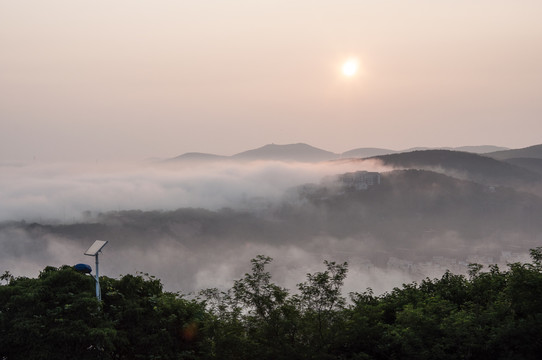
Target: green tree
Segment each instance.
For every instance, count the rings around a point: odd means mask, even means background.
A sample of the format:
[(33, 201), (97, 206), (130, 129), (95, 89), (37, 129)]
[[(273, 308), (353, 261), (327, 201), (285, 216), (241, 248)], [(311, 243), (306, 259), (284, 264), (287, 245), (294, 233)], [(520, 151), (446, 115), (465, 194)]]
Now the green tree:
[(244, 314), (243, 321), (246, 327), (248, 340), (250, 338), (250, 352), (261, 359), (273, 359), (288, 358), (288, 354), (292, 354), (290, 347), (295, 341), (295, 308), (289, 300), (288, 291), (271, 282), (271, 275), (264, 267), (272, 261), (270, 257), (259, 255), (251, 260), (252, 272), (245, 274), (243, 278), (235, 281), (232, 289), (233, 297), (241, 307)]
[(113, 323), (117, 333), (115, 341), (114, 357), (118, 359), (134, 359), (138, 358), (159, 359), (191, 359), (196, 358), (200, 351), (201, 336), (200, 331), (205, 315), (205, 310), (202, 304), (195, 301), (190, 301), (177, 294), (163, 291), (163, 287), (160, 281), (152, 276), (140, 275), (125, 275), (119, 280), (104, 277), (101, 281), (104, 315)]
[(195, 301), (189, 301), (175, 293), (163, 292), (160, 281), (151, 277), (127, 275), (118, 280), (105, 277), (101, 278), (103, 301), (99, 303), (95, 296), (93, 278), (79, 273), (68, 266), (60, 268), (47, 267), (36, 279), (10, 277), (7, 285), (0, 286), (0, 359), (72, 359), (76, 357), (82, 359), (195, 359), (202, 353), (200, 328), (206, 315), (203, 305)]
[(222, 292), (215, 288), (200, 291), (199, 296), (208, 313), (204, 325), (205, 337), (203, 341), (203, 357), (209, 359), (244, 359), (249, 352), (248, 348), (250, 343), (246, 333), (246, 328), (242, 314), (242, 309), (238, 302), (232, 295), (232, 289)]
[(302, 325), (303, 341), (307, 347), (307, 351), (313, 352), (315, 357), (320, 357), (325, 358), (339, 338), (344, 322), (343, 312), (346, 304), (346, 299), (342, 296), (341, 291), (347, 273), (348, 267), (347, 263), (338, 264), (334, 262), (330, 262), (326, 260), (324, 263), (327, 269), (325, 271), (312, 274), (307, 274), (307, 281), (297, 285), (300, 293), (295, 299), (302, 315)]
[(75, 354), (82, 359), (107, 359), (114, 346), (115, 330), (112, 323), (101, 315), (101, 306), (96, 299), (94, 292), (94, 279), (74, 271), (71, 267), (65, 266), (61, 268), (46, 267), (36, 279), (11, 277), (8, 284), (0, 287), (0, 358), (13, 359), (73, 359)]

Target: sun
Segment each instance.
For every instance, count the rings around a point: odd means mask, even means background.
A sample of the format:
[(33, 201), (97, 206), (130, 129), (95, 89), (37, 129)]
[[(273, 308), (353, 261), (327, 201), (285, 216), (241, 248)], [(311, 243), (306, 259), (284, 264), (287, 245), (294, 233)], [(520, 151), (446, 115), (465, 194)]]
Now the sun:
[(343, 63), (342, 68), (342, 72), (344, 76), (350, 77), (354, 76), (358, 71), (359, 63), (358, 65), (358, 60), (354, 58), (349, 59)]

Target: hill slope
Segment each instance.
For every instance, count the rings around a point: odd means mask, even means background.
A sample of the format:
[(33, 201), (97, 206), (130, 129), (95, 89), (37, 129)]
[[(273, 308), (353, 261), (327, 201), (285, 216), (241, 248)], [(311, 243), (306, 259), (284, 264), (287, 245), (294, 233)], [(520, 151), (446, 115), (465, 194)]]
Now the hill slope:
[(412, 169), (425, 169), (450, 174), (457, 178), (470, 180), (490, 185), (506, 185), (510, 186), (532, 184), (541, 181), (540, 175), (524, 168), (488, 157), (472, 153), (444, 150), (426, 150), (395, 154), (386, 155), (374, 157), (374, 159), (379, 159), (385, 165), (391, 166), (395, 168)]
[[(542, 230), (542, 225), (537, 220), (537, 213), (542, 211), (542, 199), (534, 195), (516, 191), (506, 187), (490, 187), (425, 170), (397, 170), (381, 174), (381, 183), (364, 190), (343, 189), (326, 185), (298, 188), (300, 196), (313, 204), (319, 210), (306, 218), (308, 211), (287, 215), (298, 224), (311, 223), (315, 232), (326, 233), (339, 238), (347, 238), (361, 232), (378, 241), (373, 246), (384, 252), (398, 255), (401, 249), (409, 249), (409, 256), (434, 253), (436, 249), (448, 254), (463, 255), (479, 246), (498, 246), (502, 248), (531, 244)], [(510, 233), (522, 241), (510, 242)]]
[(513, 158), (509, 159), (506, 159), (505, 161), (519, 167), (525, 168), (533, 172), (535, 172), (542, 175), (542, 159), (540, 158)]
[(486, 153), (484, 155), (500, 160), (515, 158), (537, 158), (542, 159), (542, 144), (536, 145), (524, 148)]

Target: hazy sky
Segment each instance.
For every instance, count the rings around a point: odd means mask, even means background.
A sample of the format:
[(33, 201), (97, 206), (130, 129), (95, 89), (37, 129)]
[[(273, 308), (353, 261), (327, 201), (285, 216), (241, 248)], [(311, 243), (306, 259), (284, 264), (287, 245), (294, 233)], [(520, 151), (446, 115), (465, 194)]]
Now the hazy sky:
[[(171, 157), (191, 151), (229, 155), (269, 143), (281, 144), (303, 142), (337, 153), (360, 147), (380, 147), (400, 149), (416, 146), (453, 146), (491, 144), (517, 148), (542, 143), (542, 1), (538, 0), (393, 0), (366, 1), (278, 0), (180, 1), (92, 0), (0, 0), (0, 161), (113, 160), (136, 160), (152, 157)], [(357, 57), (361, 67), (356, 75), (348, 78), (341, 73), (342, 63), (349, 57)]]

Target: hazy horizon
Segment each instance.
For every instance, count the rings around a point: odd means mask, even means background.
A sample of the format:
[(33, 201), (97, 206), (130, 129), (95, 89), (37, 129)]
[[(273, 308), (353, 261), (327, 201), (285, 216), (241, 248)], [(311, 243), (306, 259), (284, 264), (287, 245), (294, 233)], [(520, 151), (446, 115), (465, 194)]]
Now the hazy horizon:
[[(494, 145), (517, 149), (540, 143), (542, 103), (542, 29), (542, 3), (538, 1), (471, 1), (437, 2), (424, 0), (379, 2), (375, 1), (233, 1), (228, 2), (163, 0), (158, 2), (106, 1), (0, 1), (0, 161), (132, 161), (155, 157), (170, 158), (190, 151), (230, 155), (270, 143), (285, 144), (301, 142), (337, 153), (360, 147), (378, 147), (396, 150), (418, 147)], [(357, 59), (360, 68), (345, 75), (342, 65), (350, 58)]]

